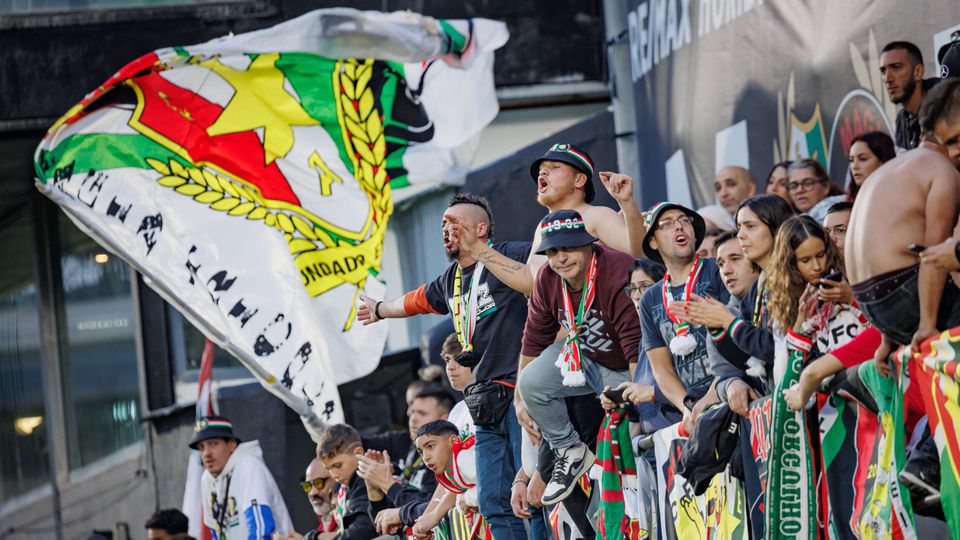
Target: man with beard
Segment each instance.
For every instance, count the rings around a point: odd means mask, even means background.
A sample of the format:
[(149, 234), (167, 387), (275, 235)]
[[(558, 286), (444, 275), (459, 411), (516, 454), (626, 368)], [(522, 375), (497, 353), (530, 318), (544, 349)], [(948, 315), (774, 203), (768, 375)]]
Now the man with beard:
[(665, 265), (667, 273), (659, 283), (647, 290), (641, 300), (642, 345), (648, 356), (657, 385), (667, 400), (683, 414), (685, 427), (690, 431), (700, 410), (718, 400), (713, 384), (714, 380), (709, 364), (707, 346), (708, 337), (705, 327), (687, 324), (669, 308), (675, 302), (688, 302), (695, 297), (711, 297), (726, 305), (731, 296), (722, 283), (720, 272), (714, 260), (701, 257), (695, 252), (705, 233), (704, 220), (695, 212), (678, 204), (660, 203), (647, 212), (647, 233), (644, 240), (644, 249), (648, 257)]
[[(302, 538), (309, 540), (318, 540), (333, 537), (336, 529), (336, 521), (334, 515), (334, 506), (333, 499), (335, 495), (333, 491), (336, 484), (320, 460), (315, 457), (308, 466), (305, 473), (305, 481), (300, 484), (306, 494), (311, 507), (319, 522), (317, 528), (305, 534)], [(298, 538), (292, 532), (289, 538)]]
[(845, 248), (846, 269), (859, 307), (885, 338), (876, 356), (882, 367), (893, 345), (916, 345), (943, 330), (944, 314), (949, 312), (948, 299), (944, 298), (947, 274), (944, 268), (927, 260), (927, 252), (922, 253), (918, 265), (916, 254), (907, 249), (909, 245), (934, 246), (945, 241), (956, 223), (960, 202), (960, 174), (956, 169), (958, 115), (960, 96), (957, 92), (958, 82), (946, 82), (944, 88), (936, 88), (930, 93), (937, 98), (930, 106), (925, 103), (921, 112), (923, 126), (929, 135), (920, 147), (895, 158), (876, 170), (860, 191), (851, 213)]
[[(585, 151), (573, 145), (557, 143), (553, 145), (544, 155), (531, 164), (530, 173), (537, 185), (537, 202), (551, 213), (560, 210), (573, 210), (579, 213), (586, 225), (587, 232), (609, 247), (639, 257), (643, 255), (642, 241), (645, 233), (642, 213), (633, 198), (633, 181), (629, 176), (611, 172), (600, 172), (598, 176), (607, 191), (619, 204), (622, 215), (605, 206), (592, 205), (595, 195), (593, 181), (594, 163)], [(507, 285), (526, 295), (531, 294), (537, 273), (548, 259), (536, 251), (540, 240), (538, 231), (534, 231), (531, 254), (525, 264), (513, 260), (489, 246), (480, 238), (454, 223), (453, 234), (458, 238), (461, 249), (469, 252)]]
[(904, 41), (894, 41), (884, 46), (880, 60), (880, 72), (891, 102), (903, 106), (896, 116), (895, 141), (898, 153), (915, 148), (920, 144), (920, 128), (917, 115), (926, 94), (939, 79), (933, 78), (924, 80), (924, 64), (920, 49), (912, 43)]
[(462, 192), (452, 197), (441, 221), (445, 252), (453, 263), (434, 281), (395, 299), (382, 301), (364, 297), (357, 311), (357, 318), (364, 326), (387, 318), (397, 318), (429, 313), (450, 314), (463, 351), (457, 358), (458, 363), (473, 370), (474, 382), (465, 391), (465, 399), (476, 426), (477, 462), (479, 485), (479, 507), (497, 540), (527, 539), (523, 522), (513, 515), (510, 500), (510, 485), (520, 464), (520, 429), (513, 407), (513, 397), (522, 335), (527, 313), (527, 303), (524, 295), (509, 287), (472, 254), (462, 249), (458, 236), (452, 234), (453, 226), (465, 229), (508, 259), (523, 265), (530, 253), (530, 244), (522, 242), (493, 243), (493, 216), (486, 198)]

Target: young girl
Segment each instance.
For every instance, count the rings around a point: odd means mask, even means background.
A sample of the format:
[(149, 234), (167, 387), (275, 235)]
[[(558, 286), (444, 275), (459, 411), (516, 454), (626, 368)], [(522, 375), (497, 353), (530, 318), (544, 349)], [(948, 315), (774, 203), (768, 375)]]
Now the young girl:
[(811, 340), (817, 352), (824, 355), (806, 366), (801, 373), (800, 384), (785, 391), (786, 402), (793, 410), (800, 410), (826, 377), (842, 369), (844, 364), (828, 353), (848, 343), (867, 326), (866, 317), (857, 309), (848, 303), (823, 301), (818, 291), (827, 283), (836, 283), (840, 278), (830, 281), (823, 279), (831, 273), (843, 272), (843, 262), (835, 245), (829, 239), (825, 230), (809, 216), (797, 216), (785, 222), (778, 233), (772, 259), (778, 262), (771, 267), (769, 274), (770, 297), (767, 305), (778, 340), (773, 380), (779, 380), (786, 365), (786, 343), (782, 336), (790, 330)]

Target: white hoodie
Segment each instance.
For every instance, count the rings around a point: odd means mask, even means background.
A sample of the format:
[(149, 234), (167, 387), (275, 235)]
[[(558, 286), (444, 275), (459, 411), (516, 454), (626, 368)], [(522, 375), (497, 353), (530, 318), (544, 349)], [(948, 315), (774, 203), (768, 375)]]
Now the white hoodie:
[[(274, 530), (284, 534), (294, 529), (282, 497), (276, 483), (265, 464), (258, 441), (240, 443), (216, 478), (206, 469), (202, 474), (203, 524), (212, 530), (214, 539), (229, 540), (270, 539)], [(219, 514), (222, 524), (218, 523)], [(226, 503), (225, 512), (222, 506)]]

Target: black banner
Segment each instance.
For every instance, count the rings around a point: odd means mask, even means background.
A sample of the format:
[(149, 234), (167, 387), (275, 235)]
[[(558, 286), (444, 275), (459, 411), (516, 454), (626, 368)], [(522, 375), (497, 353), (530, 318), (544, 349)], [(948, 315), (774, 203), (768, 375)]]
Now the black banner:
[(880, 50), (891, 40), (913, 41), (923, 52), (927, 77), (937, 77), (936, 51), (960, 25), (960, 4), (952, 1), (919, 2), (848, 0), (631, 0), (628, 22), (631, 65), (617, 67), (622, 76), (632, 76), (636, 102), (638, 150), (645, 206), (666, 199), (698, 206), (714, 203), (713, 179), (715, 171), (730, 164), (748, 167), (762, 190), (773, 162), (811, 156), (825, 164), (835, 184), (847, 185), (847, 154), (852, 137), (874, 129), (892, 134), (897, 108), (888, 97), (879, 69)]

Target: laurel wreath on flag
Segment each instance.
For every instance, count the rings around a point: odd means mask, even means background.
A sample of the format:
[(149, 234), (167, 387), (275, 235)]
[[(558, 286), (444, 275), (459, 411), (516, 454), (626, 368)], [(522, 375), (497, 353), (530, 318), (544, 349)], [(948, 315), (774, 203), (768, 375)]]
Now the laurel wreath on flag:
[[(374, 59), (359, 60), (351, 59), (337, 62), (332, 80), (338, 118), (342, 133), (345, 153), (350, 158), (355, 178), (369, 199), (372, 213), (372, 224), (367, 241), (382, 242), (387, 221), (394, 209), (386, 166), (386, 143), (381, 110), (377, 108), (373, 89), (369, 86), (374, 67)], [(239, 182), (205, 168), (192, 167), (172, 158), (167, 162), (146, 157), (146, 162), (162, 176), (156, 182), (215, 210), (251, 220), (262, 220), (264, 224), (284, 233), (293, 255), (317, 250), (353, 246), (348, 240), (336, 238), (319, 225), (293, 212), (269, 208), (261, 195)], [(352, 309), (343, 329), (348, 330), (352, 324), (356, 308), (356, 298), (363, 289), (365, 278), (358, 282)], [(370, 262), (370, 266), (379, 271), (381, 250), (377, 250), (376, 260)]]

